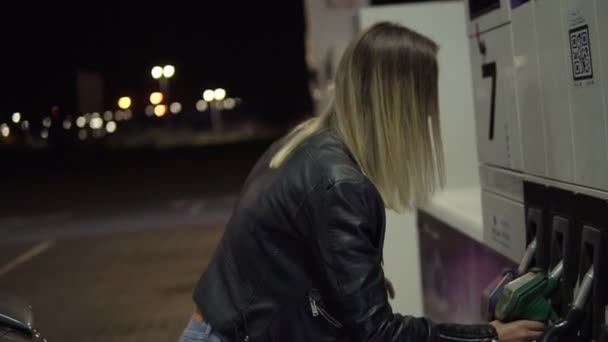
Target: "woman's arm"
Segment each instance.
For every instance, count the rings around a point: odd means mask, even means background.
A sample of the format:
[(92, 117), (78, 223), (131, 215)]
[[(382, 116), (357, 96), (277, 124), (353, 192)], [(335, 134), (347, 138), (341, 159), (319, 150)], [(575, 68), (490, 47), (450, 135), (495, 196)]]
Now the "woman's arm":
[(371, 184), (364, 182), (340, 182), (330, 187), (320, 198), (316, 198), (317, 227), (316, 242), (318, 261), (327, 286), (323, 290), (334, 313), (339, 318), (352, 341), (376, 341), (409, 342), (414, 341), (443, 342), (468, 341), (489, 342), (498, 338), (496, 330), (492, 325), (469, 325), (435, 324), (428, 319), (394, 314), (388, 302), (383, 271), (381, 266), (382, 246), (381, 241), (384, 237), (384, 207), (379, 196)]

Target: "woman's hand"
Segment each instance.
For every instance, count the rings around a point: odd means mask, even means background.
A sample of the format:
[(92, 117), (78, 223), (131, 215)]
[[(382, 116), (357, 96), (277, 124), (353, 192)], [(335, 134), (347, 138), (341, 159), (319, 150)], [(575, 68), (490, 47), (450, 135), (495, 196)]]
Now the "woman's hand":
[(498, 342), (526, 342), (533, 341), (542, 335), (546, 327), (543, 323), (532, 321), (523, 321), (516, 321), (508, 323), (504, 323), (499, 321), (494, 321), (490, 323), (496, 329), (498, 336)]
[(394, 299), (395, 297), (395, 292), (394, 287), (392, 283), (389, 279), (385, 277), (384, 280), (385, 288), (390, 299)]

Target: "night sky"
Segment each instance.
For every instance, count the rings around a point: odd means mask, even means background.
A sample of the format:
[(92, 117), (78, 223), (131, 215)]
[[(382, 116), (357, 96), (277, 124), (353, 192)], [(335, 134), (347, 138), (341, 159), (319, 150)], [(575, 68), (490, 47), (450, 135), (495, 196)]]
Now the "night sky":
[(150, 75), (152, 65), (170, 63), (176, 66), (176, 76), (171, 80), (172, 94), (187, 101), (199, 96), (206, 87), (224, 87), (233, 95), (251, 99), (252, 109), (256, 114), (274, 118), (310, 110), (310, 99), (308, 94), (304, 44), (305, 21), (302, 1), (241, 1), (233, 0), (211, 1), (180, 1), (145, 2), (105, 0), (101, 1), (38, 2), (28, 1), (3, 1), (0, 5), (0, 21), (3, 94), (0, 103), (0, 119), (15, 111), (29, 112), (45, 116), (53, 105), (59, 105), (64, 111), (76, 111), (75, 77), (77, 70), (89, 70), (104, 73), (105, 105), (114, 107), (118, 96), (127, 95), (145, 101), (155, 84)]

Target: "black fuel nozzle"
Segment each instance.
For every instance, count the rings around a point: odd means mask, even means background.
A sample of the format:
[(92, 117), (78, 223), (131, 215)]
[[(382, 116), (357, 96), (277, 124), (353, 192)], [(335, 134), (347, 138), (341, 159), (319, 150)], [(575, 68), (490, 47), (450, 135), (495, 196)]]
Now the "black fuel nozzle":
[(541, 342), (553, 342), (558, 341), (561, 337), (574, 335), (576, 331), (581, 325), (585, 314), (584, 309), (581, 308), (571, 307), (566, 317), (558, 321), (550, 326), (538, 341)]
[(574, 300), (569, 309), (566, 317), (552, 324), (538, 341), (541, 342), (554, 342), (565, 336), (573, 336), (580, 329), (585, 316), (585, 307), (592, 291), (592, 288), (594, 275), (593, 264), (585, 275), (579, 287)]

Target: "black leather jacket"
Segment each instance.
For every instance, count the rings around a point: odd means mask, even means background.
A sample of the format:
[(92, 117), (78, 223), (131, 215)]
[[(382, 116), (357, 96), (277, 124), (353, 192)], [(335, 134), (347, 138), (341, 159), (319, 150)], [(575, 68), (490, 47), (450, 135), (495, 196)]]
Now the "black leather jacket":
[(380, 195), (374, 186), (363, 174), (341, 141), (327, 129), (315, 135), (302, 144), (279, 169), (269, 169), (269, 161), (282, 142), (275, 143), (257, 163), (247, 180), (241, 195), (215, 254), (195, 290), (194, 299), (205, 320), (232, 342), (247, 341), (251, 342), (388, 341), (400, 342), (427, 341), (466, 341), (489, 342), (497, 336), (491, 325), (457, 325), (435, 324), (426, 319), (399, 315), (392, 312), (385, 289), (382, 261), (385, 226), (385, 209)]

